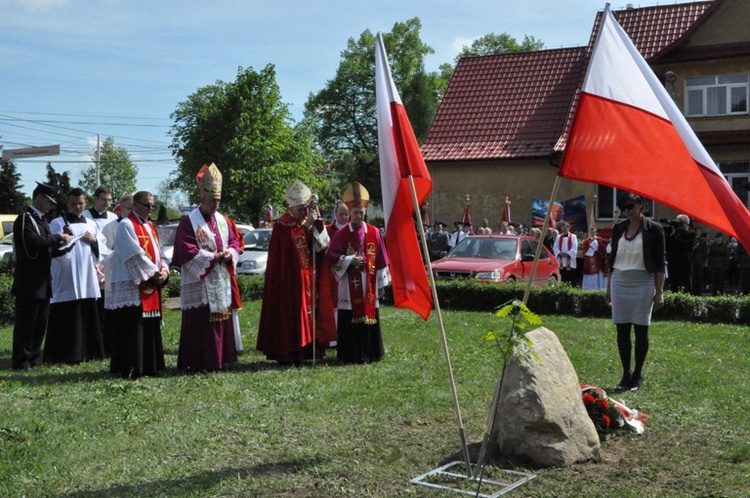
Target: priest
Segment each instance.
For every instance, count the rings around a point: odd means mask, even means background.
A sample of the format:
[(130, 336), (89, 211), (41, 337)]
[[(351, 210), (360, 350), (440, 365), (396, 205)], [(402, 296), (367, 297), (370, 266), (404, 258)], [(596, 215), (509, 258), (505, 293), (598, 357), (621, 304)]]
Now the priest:
[(289, 207), (288, 211), (274, 221), (270, 242), (257, 344), (257, 349), (269, 359), (284, 364), (300, 365), (302, 361), (313, 357), (313, 344), (315, 340), (315, 357), (322, 357), (329, 343), (318, 336), (313, 323), (313, 304), (319, 291), (314, 284), (313, 257), (328, 247), (329, 237), (310, 189), (300, 181), (295, 181), (286, 192), (285, 199)]
[(105, 295), (105, 307), (111, 320), (112, 346), (110, 372), (123, 378), (135, 379), (144, 376), (157, 376), (165, 370), (165, 363), (161, 329), (163, 310), (161, 291), (169, 276), (169, 270), (159, 242), (157, 230), (149, 219), (154, 207), (154, 198), (149, 191), (140, 191), (129, 199), (133, 209), (124, 210), (125, 215), (117, 225), (114, 250), (108, 266), (108, 289)]
[(101, 296), (96, 265), (101, 259), (100, 248), (105, 245), (105, 240), (97, 224), (82, 215), (86, 205), (86, 197), (83, 189), (75, 188), (69, 191), (67, 198), (67, 213), (53, 220), (50, 225), (50, 229), (53, 234), (61, 234), (70, 230), (73, 239), (62, 254), (54, 255), (51, 266), (52, 295), (47, 333), (43, 356), (45, 362), (54, 363), (74, 363), (103, 358), (104, 353), (97, 301)]
[(217, 212), (221, 202), (222, 174), (214, 163), (200, 169), (196, 178), (201, 196), (201, 203), (180, 221), (175, 237), (173, 263), (181, 266), (181, 297), (182, 319), (178, 357), (178, 368), (184, 371), (211, 371), (227, 369), (238, 360), (233, 327), (231, 276), (238, 258), (240, 242), (224, 216)]
[(350, 223), (335, 234), (329, 249), (328, 256), (338, 283), (338, 302), (337, 325), (338, 335), (337, 356), (342, 363), (359, 363), (380, 361), (385, 353), (379, 318), (379, 298), (383, 296), (384, 289), (390, 282), (389, 261), (384, 242), (378, 228), (365, 222), (366, 210), (369, 200), (369, 193), (359, 182), (352, 182), (346, 189), (342, 197), (349, 209)]

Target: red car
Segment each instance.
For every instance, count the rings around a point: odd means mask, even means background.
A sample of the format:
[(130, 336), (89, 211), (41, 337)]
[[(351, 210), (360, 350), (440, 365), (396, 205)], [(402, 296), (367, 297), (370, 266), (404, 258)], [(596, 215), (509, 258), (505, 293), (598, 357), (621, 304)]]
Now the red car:
[[(530, 236), (488, 235), (476, 235), (465, 238), (443, 258), (430, 263), (436, 279), (450, 280), (460, 278), (469, 278), (500, 283), (527, 281), (530, 276), (538, 241)], [(543, 245), (533, 282), (536, 286), (555, 285), (560, 279), (559, 267), (556, 257)]]

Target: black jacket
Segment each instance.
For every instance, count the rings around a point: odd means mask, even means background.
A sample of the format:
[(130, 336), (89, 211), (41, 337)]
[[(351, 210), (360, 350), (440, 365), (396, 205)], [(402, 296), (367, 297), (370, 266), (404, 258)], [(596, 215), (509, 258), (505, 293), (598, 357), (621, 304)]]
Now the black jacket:
[(51, 234), (49, 226), (46, 220), (40, 217), (30, 208), (17, 217), (14, 223), (13, 229), (16, 260), (12, 293), (17, 296), (38, 299), (49, 299), (51, 295), (51, 277), (50, 272), (52, 249), (57, 247), (62, 240), (61, 234)]
[[(648, 272), (652, 273), (665, 272), (666, 265), (665, 244), (665, 238), (664, 231), (661, 225), (644, 217), (643, 221), (642, 236), (643, 242), (644, 264)], [(626, 231), (629, 225), (629, 220), (625, 220), (614, 225), (612, 236), (612, 249), (609, 260), (609, 267), (613, 268), (620, 238)]]

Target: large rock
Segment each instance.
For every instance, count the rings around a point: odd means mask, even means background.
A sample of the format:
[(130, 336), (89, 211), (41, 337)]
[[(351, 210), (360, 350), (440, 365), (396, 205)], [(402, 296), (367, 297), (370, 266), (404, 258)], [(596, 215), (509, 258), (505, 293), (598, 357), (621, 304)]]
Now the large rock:
[(500, 394), (495, 425), (495, 438), (503, 455), (524, 457), (542, 466), (563, 466), (600, 457), (600, 445), (598, 433), (583, 404), (577, 375), (567, 355), (555, 334), (543, 326), (526, 334), (534, 343), (531, 349), (539, 356), (540, 362), (532, 360), (523, 365), (511, 359), (506, 370)]

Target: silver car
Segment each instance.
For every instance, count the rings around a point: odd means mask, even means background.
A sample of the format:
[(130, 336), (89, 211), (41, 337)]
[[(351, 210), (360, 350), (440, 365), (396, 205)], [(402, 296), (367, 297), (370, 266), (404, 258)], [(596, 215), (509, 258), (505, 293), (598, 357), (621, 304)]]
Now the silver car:
[[(160, 243), (171, 272), (175, 274), (180, 274), (180, 267), (172, 264), (171, 261), (173, 257), (175, 237), (179, 223), (170, 223), (165, 225), (161, 225), (157, 227), (159, 239)], [(246, 236), (254, 230), (254, 227), (250, 224), (237, 224), (237, 228)]]
[(255, 275), (265, 274), (268, 257), (268, 252), (272, 230), (269, 228), (261, 228), (246, 233), (244, 237), (244, 251), (239, 257), (236, 269), (236, 274)]

